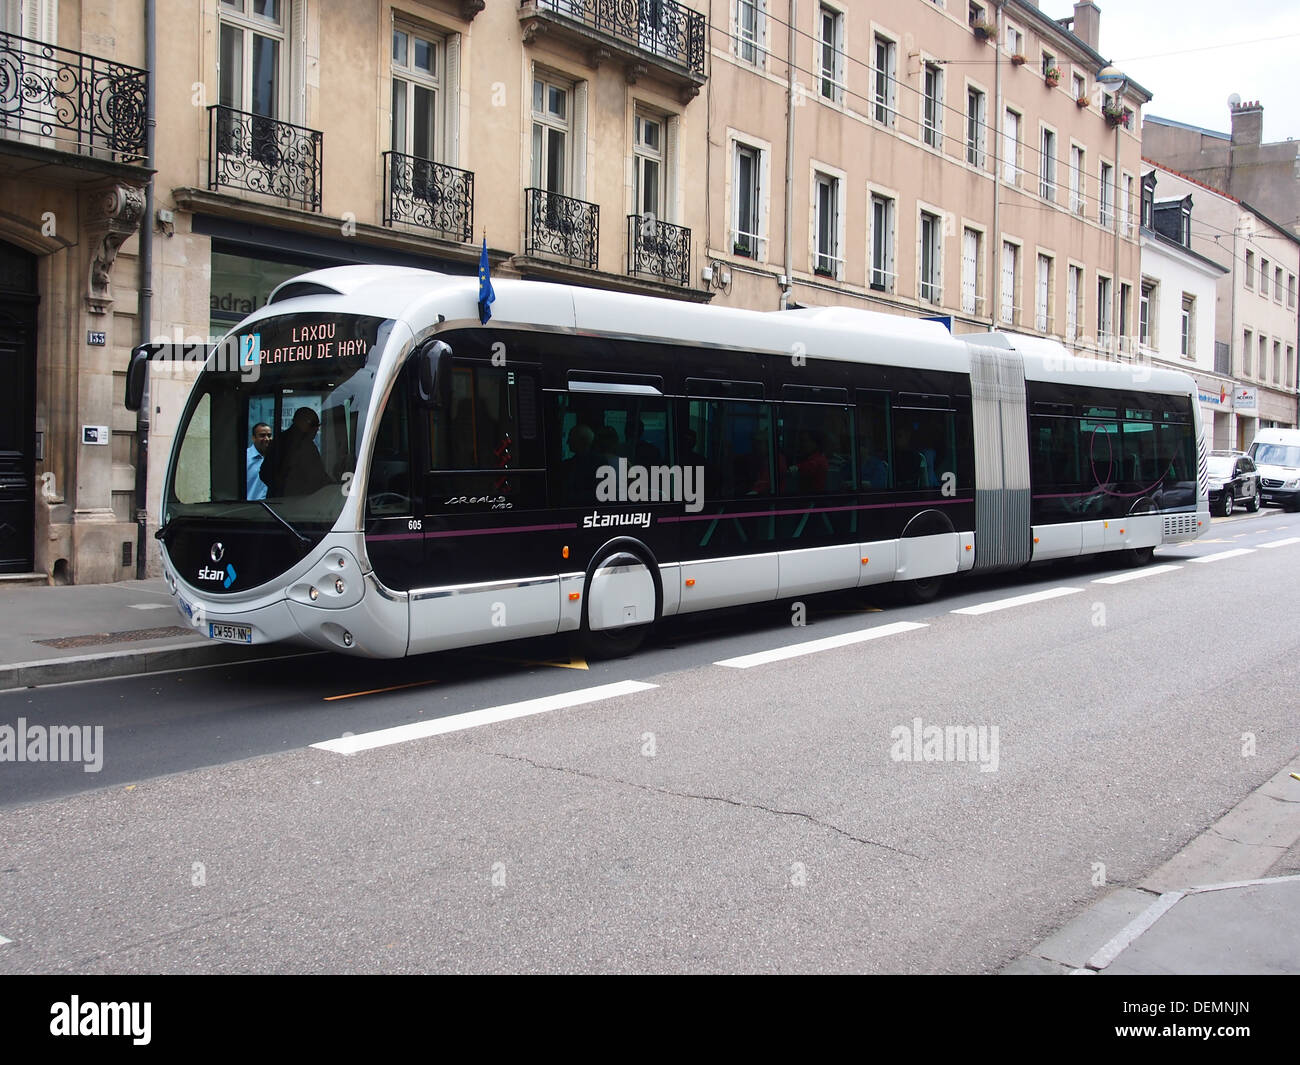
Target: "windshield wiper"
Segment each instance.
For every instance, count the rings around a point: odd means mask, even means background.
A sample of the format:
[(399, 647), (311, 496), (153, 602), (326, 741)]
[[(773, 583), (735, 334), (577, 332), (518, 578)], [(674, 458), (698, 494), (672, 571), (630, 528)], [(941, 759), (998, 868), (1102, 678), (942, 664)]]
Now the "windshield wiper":
[(264, 498), (253, 501), (258, 503), (262, 506), (286, 529), (297, 538), (300, 543), (306, 544), (310, 544), (311, 540), (302, 534), (288, 521), (274, 510)]

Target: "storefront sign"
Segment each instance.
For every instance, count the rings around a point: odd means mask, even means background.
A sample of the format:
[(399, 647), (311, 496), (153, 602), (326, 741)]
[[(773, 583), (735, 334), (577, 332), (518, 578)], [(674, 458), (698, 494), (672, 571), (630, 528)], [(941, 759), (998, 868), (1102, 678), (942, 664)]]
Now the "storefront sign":
[(1258, 407), (1258, 399), (1257, 388), (1236, 388), (1233, 393), (1233, 406), (1239, 411), (1256, 411)]

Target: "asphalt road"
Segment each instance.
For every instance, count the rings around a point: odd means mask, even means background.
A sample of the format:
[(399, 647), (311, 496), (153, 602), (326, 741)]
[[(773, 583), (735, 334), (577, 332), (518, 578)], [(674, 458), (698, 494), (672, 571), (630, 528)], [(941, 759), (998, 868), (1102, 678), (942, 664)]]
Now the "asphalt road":
[[(1201, 542), (1159, 552), (1148, 570), (1114, 570), (1096, 562), (965, 582), (937, 603), (911, 608), (844, 595), (806, 601), (806, 625), (793, 627), (790, 603), (668, 623), (636, 657), (579, 668), (559, 639), (382, 664), (320, 655), (0, 694), (0, 722), (103, 725), (103, 768), (7, 762), (0, 767), (0, 938), (0, 972), (289, 972), (478, 970), (994, 972), (1114, 886), (1131, 882), (1166, 859), (1295, 755), (1300, 538), (1300, 517), (1271, 510), (1216, 522)], [(489, 723), (341, 755), (379, 729), (459, 727), (485, 718)], [(509, 719), (541, 698), (595, 689), (606, 698)], [(983, 739), (971, 751), (925, 747), (927, 725)], [(812, 640), (840, 644), (768, 662), (732, 661)]]

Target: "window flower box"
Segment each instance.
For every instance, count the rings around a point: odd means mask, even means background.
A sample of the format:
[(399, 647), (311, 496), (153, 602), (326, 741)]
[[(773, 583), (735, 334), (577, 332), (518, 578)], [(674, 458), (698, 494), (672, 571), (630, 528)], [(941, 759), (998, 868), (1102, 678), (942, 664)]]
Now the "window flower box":
[(976, 20), (971, 23), (971, 28), (977, 39), (986, 42), (995, 38), (997, 34), (997, 29), (995, 24), (986, 20)]
[(1059, 85), (1061, 74), (1058, 68), (1054, 67), (1049, 67), (1044, 73), (1045, 84), (1050, 88), (1054, 88)]
[(1027, 61), (1026, 57), (1023, 54), (1017, 53), (1010, 56), (1010, 61), (1013, 66), (1023, 66)]

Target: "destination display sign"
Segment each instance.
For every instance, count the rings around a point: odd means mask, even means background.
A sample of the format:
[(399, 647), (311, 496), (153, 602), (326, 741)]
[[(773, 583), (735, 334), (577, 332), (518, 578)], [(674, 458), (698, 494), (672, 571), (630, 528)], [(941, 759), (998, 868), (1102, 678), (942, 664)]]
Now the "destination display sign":
[(342, 359), (365, 361), (375, 343), (382, 319), (349, 315), (291, 315), (258, 323), (238, 336), (238, 366), (243, 373), (254, 367), (269, 367), (303, 363), (319, 363)]

